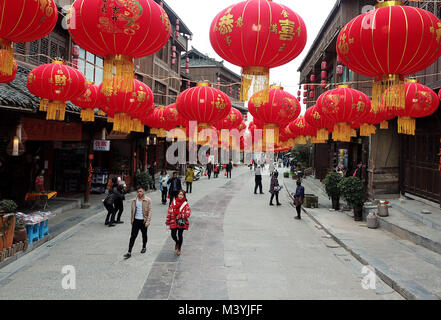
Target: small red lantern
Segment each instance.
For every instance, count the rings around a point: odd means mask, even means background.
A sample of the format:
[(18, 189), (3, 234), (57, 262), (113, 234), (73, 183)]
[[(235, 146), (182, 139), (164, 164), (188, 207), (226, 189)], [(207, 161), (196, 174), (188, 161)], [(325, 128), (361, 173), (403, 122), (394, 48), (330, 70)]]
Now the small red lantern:
[(88, 86), (85, 76), (79, 71), (66, 65), (65, 62), (55, 60), (50, 64), (40, 65), (32, 70), (28, 75), (27, 86), (31, 93), (41, 98), (40, 103), (40, 111), (47, 111), (47, 120), (64, 120), (65, 114), (66, 101), (70, 101), (82, 95), (86, 90)]
[(321, 80), (321, 88), (324, 89), (325, 89), (327, 85), (327, 81), (325, 80)]
[(316, 77), (313, 73), (310, 77), (310, 81), (311, 83), (315, 83), (316, 79)]
[(305, 113), (305, 121), (312, 126), (318, 129), (317, 133), (316, 138), (321, 141), (326, 141), (329, 137), (329, 133), (332, 132), (333, 126), (334, 126), (334, 122), (328, 119), (323, 116), (321, 116), (317, 109), (316, 105), (314, 105), (314, 106), (307, 109)]
[(321, 63), (321, 70), (326, 70), (327, 68), (327, 63), (324, 59)]
[(300, 144), (306, 144), (308, 139), (317, 135), (317, 128), (315, 128), (308, 124), (303, 116), (302, 116), (297, 119), (289, 123), (289, 129), (292, 133), (294, 138), (295, 138), (295, 143)]
[(94, 122), (94, 109), (101, 107), (102, 103), (102, 97), (99, 91), (99, 87), (95, 86), (92, 82), (89, 82), (88, 86), (84, 94), (72, 100), (71, 102), (81, 108), (82, 108), (80, 118), (81, 116), (82, 121), (87, 122)]
[(230, 112), (225, 118), (220, 121), (216, 122), (214, 125), (217, 129), (221, 130), (224, 129), (231, 130), (238, 127), (242, 122), (243, 121), (243, 117), (240, 111), (233, 107), (232, 107)]
[(315, 95), (315, 92), (314, 91), (310, 91), (309, 96), (309, 98), (314, 99)]
[(321, 78), (322, 80), (326, 80), (327, 78), (327, 71), (323, 70), (325, 71), (321, 71)]
[(307, 99), (305, 98), (303, 98), (303, 104), (307, 104)]
[(308, 91), (304, 91), (303, 93), (303, 97), (307, 97), (308, 95)]
[(2, 1), (0, 7), (0, 14), (1, 18), (0, 29), (0, 73), (8, 76), (12, 75), (14, 67), (13, 46), (13, 42), (29, 42), (37, 40), (47, 35), (52, 31), (56, 24), (58, 16), (58, 11), (57, 6), (54, 0), (38, 1), (12, 0), (14, 1)]
[(344, 70), (344, 66), (342, 65), (337, 65), (336, 70), (336, 74), (340, 76), (343, 75)]

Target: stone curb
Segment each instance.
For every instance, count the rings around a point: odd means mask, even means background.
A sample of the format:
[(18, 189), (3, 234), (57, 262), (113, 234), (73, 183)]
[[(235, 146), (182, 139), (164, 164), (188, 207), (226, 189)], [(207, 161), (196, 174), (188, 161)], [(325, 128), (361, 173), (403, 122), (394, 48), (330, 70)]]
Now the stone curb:
[[(381, 269), (387, 270), (391, 272), (387, 265), (384, 265), (382, 269), (378, 265), (383, 263), (373, 257), (367, 257), (365, 258), (361, 255), (368, 256), (368, 253), (355, 252), (356, 249), (354, 249), (341, 240), (315, 218), (313, 214), (309, 212), (302, 205), (302, 211), (304, 212), (341, 246), (351, 254), (355, 258), (364, 265), (369, 265), (373, 267), (378, 277), (407, 300), (440, 300), (441, 298), (434, 295), (412, 281), (409, 281), (413, 288), (409, 288), (395, 280), (384, 272)], [(293, 199), (289, 192), (284, 181), (285, 188), (290, 198)]]

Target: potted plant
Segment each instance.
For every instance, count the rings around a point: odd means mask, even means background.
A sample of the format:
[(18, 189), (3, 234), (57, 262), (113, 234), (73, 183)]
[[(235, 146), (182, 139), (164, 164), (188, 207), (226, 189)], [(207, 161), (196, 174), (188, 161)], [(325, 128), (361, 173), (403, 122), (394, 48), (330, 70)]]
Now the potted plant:
[(341, 194), (346, 201), (349, 206), (353, 208), (354, 212), (354, 221), (362, 221), (362, 213), (363, 205), (365, 200), (365, 196), (363, 184), (359, 178), (353, 177), (348, 177), (342, 179), (338, 185)]
[(16, 243), (21, 242), (25, 242), (27, 241), (27, 237), (26, 224), (23, 220), (24, 219), (19, 219), (21, 220), (17, 220), (15, 227), (14, 236), (14, 238), (13, 242)]
[(138, 173), (135, 177), (136, 185), (144, 188), (144, 190), (148, 190), (151, 185), (153, 184), (153, 180), (151, 176), (148, 174), (144, 172), (140, 173)]
[(16, 211), (17, 206), (15, 202), (11, 200), (2, 200), (0, 203), (0, 231), (3, 235), (3, 244), (0, 250), (5, 249), (9, 249), (11, 246), (12, 248), (15, 225), (15, 214), (12, 214)]
[(340, 196), (341, 194), (338, 185), (341, 181), (343, 179), (341, 175), (335, 172), (331, 172), (326, 175), (326, 176), (323, 181), (324, 186), (325, 184), (325, 189), (327, 194), (332, 201), (332, 208), (336, 210), (340, 210), (339, 202)]
[(0, 215), (4, 214), (13, 213), (14, 213), (17, 208), (17, 204), (12, 200), (1, 200), (0, 203)]

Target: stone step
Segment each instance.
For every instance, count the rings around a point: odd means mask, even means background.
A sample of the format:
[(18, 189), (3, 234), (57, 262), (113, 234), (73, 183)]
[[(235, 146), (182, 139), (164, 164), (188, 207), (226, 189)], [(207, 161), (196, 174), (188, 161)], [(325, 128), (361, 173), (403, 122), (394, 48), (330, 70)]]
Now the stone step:
[[(409, 199), (403, 200), (399, 200), (393, 200), (390, 202), (391, 207), (399, 211), (406, 216), (440, 232), (441, 230), (441, 209), (437, 208), (427, 205), (419, 201)], [(431, 212), (431, 214), (423, 214), (422, 211), (425, 210)]]

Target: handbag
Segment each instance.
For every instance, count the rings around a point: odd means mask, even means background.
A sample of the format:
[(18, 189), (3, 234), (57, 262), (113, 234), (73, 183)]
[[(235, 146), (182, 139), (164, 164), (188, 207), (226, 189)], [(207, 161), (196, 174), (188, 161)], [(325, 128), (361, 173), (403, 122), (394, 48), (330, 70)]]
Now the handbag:
[(281, 190), (281, 187), (279, 186), (275, 186), (274, 189), (275, 192), (277, 192)]
[(185, 220), (186, 219), (180, 218), (178, 219), (177, 220), (177, 225), (182, 227), (185, 226)]
[(295, 197), (294, 200), (294, 205), (297, 207), (302, 205), (302, 201), (300, 197)]

